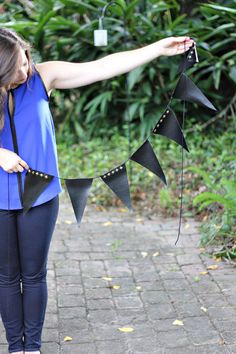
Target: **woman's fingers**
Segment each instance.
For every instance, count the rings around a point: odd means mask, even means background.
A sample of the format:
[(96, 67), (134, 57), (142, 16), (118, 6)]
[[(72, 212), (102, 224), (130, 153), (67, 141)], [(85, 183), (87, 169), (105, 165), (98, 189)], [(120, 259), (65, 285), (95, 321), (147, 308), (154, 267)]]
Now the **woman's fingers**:
[(175, 42), (181, 42), (179, 43), (187, 42), (192, 43), (194, 42), (193, 39), (189, 38), (191, 37), (184, 36), (181, 36), (177, 37), (173, 37)]
[(191, 47), (192, 46), (184, 45), (180, 45), (176, 48), (181, 51), (184, 50), (184, 51), (190, 49)]
[(23, 160), (21, 159), (19, 163), (22, 167), (28, 170), (29, 168), (28, 164)]
[(23, 172), (25, 168), (26, 169), (28, 170), (29, 168), (28, 164), (24, 161), (25, 160), (20, 159), (18, 163), (14, 166), (13, 166), (7, 170), (8, 173), (19, 172)]

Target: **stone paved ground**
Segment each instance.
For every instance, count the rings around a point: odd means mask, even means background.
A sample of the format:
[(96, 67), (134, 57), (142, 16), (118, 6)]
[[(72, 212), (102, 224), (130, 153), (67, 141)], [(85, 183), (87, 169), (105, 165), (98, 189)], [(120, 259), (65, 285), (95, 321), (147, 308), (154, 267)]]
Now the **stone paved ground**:
[[(86, 209), (84, 218), (80, 228), (76, 226), (71, 204), (61, 202), (60, 213), (50, 250), (48, 262), (48, 287), (49, 291), (48, 304), (43, 333), (42, 354), (191, 354), (236, 353), (236, 275), (233, 267), (221, 262), (217, 262), (204, 256), (198, 248), (199, 235), (197, 223), (190, 219), (184, 221), (180, 240), (175, 247), (176, 234), (179, 220), (141, 217), (136, 214), (118, 212), (118, 208), (108, 212), (95, 211), (92, 207)], [(2, 324), (0, 324), (0, 354), (8, 353)], [(203, 275), (209, 265), (215, 265), (219, 267)], [(134, 331), (126, 333), (119, 331), (124, 327), (132, 327)], [(183, 321), (183, 326), (173, 325), (174, 320)], [(70, 336), (72, 341), (64, 341), (65, 336)], [(106, 280), (102, 277), (112, 277), (112, 280)], [(119, 289), (114, 289), (113, 285), (120, 285)]]

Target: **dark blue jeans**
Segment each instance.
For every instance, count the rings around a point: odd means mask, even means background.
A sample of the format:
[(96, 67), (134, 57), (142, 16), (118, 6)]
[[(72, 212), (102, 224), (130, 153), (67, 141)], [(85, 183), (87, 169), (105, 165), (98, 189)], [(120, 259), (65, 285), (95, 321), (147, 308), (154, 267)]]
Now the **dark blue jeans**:
[(58, 213), (59, 205), (59, 199), (58, 196), (43, 204), (32, 208), (23, 216), (22, 209), (16, 210), (0, 210), (0, 312), (5, 329), (9, 352), (12, 353), (19, 351), (38, 351), (41, 347), (41, 336), (46, 310), (48, 294), (46, 278), (47, 272), (47, 261), (49, 248)]

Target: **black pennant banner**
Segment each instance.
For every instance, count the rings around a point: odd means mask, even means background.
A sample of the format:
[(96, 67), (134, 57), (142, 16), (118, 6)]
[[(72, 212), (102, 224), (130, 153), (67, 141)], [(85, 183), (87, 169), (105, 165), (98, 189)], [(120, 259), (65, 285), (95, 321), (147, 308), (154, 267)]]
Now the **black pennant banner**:
[(193, 82), (192, 80), (187, 77), (184, 73), (182, 73), (180, 78), (175, 89), (173, 96), (175, 98), (192, 102), (194, 102), (213, 110), (216, 111), (216, 109), (208, 99), (202, 92)]
[(100, 176), (102, 179), (108, 186), (123, 202), (127, 207), (128, 209), (132, 211), (131, 199), (130, 198), (129, 186), (126, 167), (125, 164), (123, 164), (111, 170), (102, 176)]
[[(197, 52), (195, 43), (190, 49), (184, 53), (178, 71), (181, 73), (173, 94), (164, 112), (152, 131), (153, 134), (165, 136), (174, 141), (189, 152), (182, 129), (184, 124), (185, 110), (185, 101), (194, 102), (215, 111), (217, 110), (197, 86), (188, 77), (183, 71), (191, 67), (198, 62)], [(75, 215), (78, 224), (81, 222), (86, 205), (90, 188), (95, 178), (101, 178), (103, 181), (127, 207), (128, 209), (132, 211), (128, 178), (125, 163), (114, 168), (105, 174), (94, 178), (84, 178), (68, 179), (62, 178), (65, 182), (68, 191)], [(23, 213), (27, 212), (31, 207), (39, 196), (47, 187), (54, 177), (59, 178), (36, 170), (29, 169), (26, 175), (24, 188), (23, 203)], [(165, 175), (153, 149), (148, 137), (142, 145), (131, 155), (129, 159), (138, 163), (149, 170), (156, 175), (167, 185)], [(184, 106), (182, 118), (177, 117), (174, 112), (170, 107), (173, 98), (184, 100)], [(182, 150), (182, 177), (183, 175), (183, 148)], [(181, 222), (181, 208), (180, 210), (180, 224)], [(182, 179), (182, 190), (183, 192), (183, 176)]]
[(198, 57), (196, 46), (194, 43), (193, 45), (189, 50), (184, 53), (179, 65), (179, 67), (177, 73), (179, 73), (183, 72), (194, 65), (195, 64), (199, 62)]
[(46, 188), (50, 183), (53, 180), (54, 176), (45, 173), (40, 171), (29, 169), (27, 171), (24, 184), (23, 205), (23, 213), (25, 214), (32, 206), (36, 200), (40, 195)]
[(155, 174), (166, 184), (167, 184), (165, 176), (160, 164), (157, 158), (149, 141), (147, 139), (143, 144), (130, 158), (132, 160), (136, 162), (145, 167)]
[(163, 114), (153, 130), (154, 135), (155, 134), (159, 134), (165, 136), (174, 141), (184, 148), (189, 152), (180, 124), (173, 110), (169, 107), (168, 107)]
[(76, 179), (65, 179), (65, 182), (70, 198), (76, 218), (78, 224), (80, 224), (86, 205), (90, 187), (91, 187), (93, 180), (93, 178), (80, 178)]

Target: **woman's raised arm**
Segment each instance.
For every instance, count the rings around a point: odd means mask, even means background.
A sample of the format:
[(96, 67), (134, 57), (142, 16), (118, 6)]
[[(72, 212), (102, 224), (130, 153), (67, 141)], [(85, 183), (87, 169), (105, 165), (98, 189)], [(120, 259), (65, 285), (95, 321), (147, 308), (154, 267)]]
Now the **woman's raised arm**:
[(93, 61), (81, 63), (74, 63), (62, 61), (50, 61), (38, 64), (35, 66), (40, 73), (48, 91), (52, 89), (67, 89), (81, 87), (95, 82), (114, 77), (118, 75), (126, 73), (160, 56), (171, 56), (184, 53), (186, 51), (191, 47), (194, 42), (188, 37), (169, 37), (140, 48), (116, 53), (108, 55), (100, 59)]

